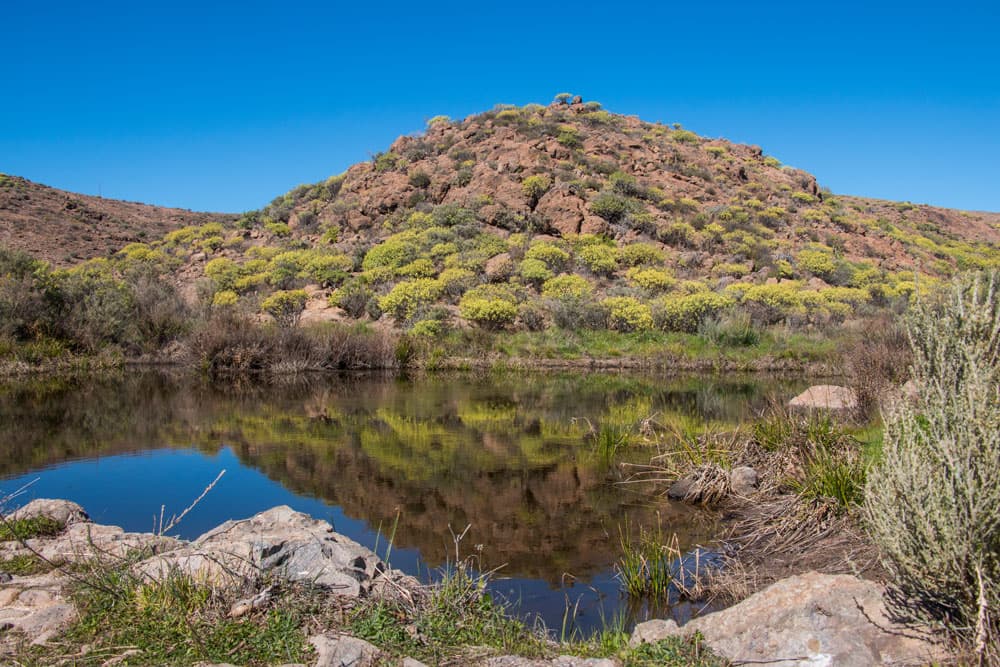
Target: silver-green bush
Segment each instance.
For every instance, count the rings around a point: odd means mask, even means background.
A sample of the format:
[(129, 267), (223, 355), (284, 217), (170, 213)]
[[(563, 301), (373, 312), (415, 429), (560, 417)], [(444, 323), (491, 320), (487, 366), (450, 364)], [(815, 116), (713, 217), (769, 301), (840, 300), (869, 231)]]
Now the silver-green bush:
[(920, 621), (932, 623), (975, 645), (979, 654), (996, 646), (993, 634), (1000, 619), (1000, 404), (997, 385), (1000, 378), (1000, 279), (979, 275), (956, 281), (945, 294), (917, 299), (907, 321), (913, 356), (912, 375), (920, 390), (917, 401), (901, 399), (891, 402), (884, 411), (884, 459), (870, 472), (866, 490), (865, 513), (869, 529), (894, 577), (897, 609)]

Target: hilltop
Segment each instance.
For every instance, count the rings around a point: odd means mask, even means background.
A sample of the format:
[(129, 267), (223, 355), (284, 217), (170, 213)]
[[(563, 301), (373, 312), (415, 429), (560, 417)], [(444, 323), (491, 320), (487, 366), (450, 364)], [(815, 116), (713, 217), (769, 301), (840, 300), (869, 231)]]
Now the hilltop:
[[(71, 349), (94, 349), (109, 341), (150, 351), (195, 329), (194, 321), (219, 316), (247, 322), (274, 321), (285, 331), (297, 324), (348, 323), (355, 333), (383, 336), (359, 360), (342, 351), (305, 354), (304, 365), (394, 365), (410, 358), (413, 341), (435, 341), (421, 353), (443, 364), (480, 348), (507, 358), (558, 358), (657, 357), (707, 354), (788, 357), (777, 342), (806, 331), (827, 348), (842, 322), (900, 310), (915, 290), (925, 290), (960, 272), (1000, 267), (1000, 214), (962, 211), (830, 193), (808, 172), (784, 165), (758, 147), (702, 137), (681, 127), (610, 113), (596, 103), (560, 95), (551, 105), (504, 106), (460, 120), (433, 117), (422, 134), (400, 137), (386, 151), (316, 184), (298, 186), (260, 210), (237, 216), (198, 214), (73, 196), (5, 176), (2, 195), (28, 190), (35, 209), (21, 203), (16, 245), (63, 264), (68, 258), (44, 242), (60, 236), (37, 223), (53, 209), (80, 228), (91, 215), (108, 231), (87, 251), (97, 256), (119, 241), (131, 240), (105, 262), (85, 262), (60, 275), (69, 297), (41, 286), (39, 299), (50, 304), (49, 318), (12, 317), (15, 339), (50, 336), (71, 340)], [(236, 336), (243, 352), (221, 363), (256, 368), (290, 354), (247, 339)], [(109, 301), (95, 300), (108, 312), (85, 311), (95, 284), (115, 295), (114, 326), (107, 326)], [(213, 342), (202, 340), (196, 356), (216, 358), (234, 342), (221, 337)], [(67, 311), (73, 309), (81, 331), (69, 332)], [(392, 340), (405, 332), (412, 337), (404, 351)], [(14, 274), (36, 281), (22, 262)], [(516, 336), (481, 336), (482, 332), (521, 332)], [(206, 327), (236, 335), (229, 327)]]
[(171, 230), (188, 225), (232, 221), (236, 216), (202, 213), (102, 198), (63, 191), (14, 176), (0, 174), (0, 245), (26, 252), (55, 265), (68, 266), (90, 258), (108, 256), (128, 243), (157, 240)]
[[(474, 322), (489, 328), (602, 327), (627, 330), (651, 327), (693, 329), (704, 315), (742, 302), (767, 324), (792, 314), (808, 321), (843, 315), (867, 303), (884, 304), (913, 290), (915, 269), (931, 282), (960, 271), (1000, 263), (1000, 216), (836, 195), (823, 189), (812, 174), (785, 166), (756, 147), (703, 138), (685, 129), (609, 113), (596, 104), (562, 98), (548, 106), (502, 107), (458, 121), (434, 117), (423, 135), (399, 137), (388, 150), (325, 181), (296, 188), (261, 210), (245, 215), (207, 252), (196, 252), (204, 233), (190, 228), (187, 238), (174, 234), (158, 247), (186, 261), (185, 278), (208, 276), (216, 303), (256, 306), (270, 291), (306, 288), (306, 319), (393, 319), (396, 327), (432, 332), (444, 325)], [(295, 293), (281, 303), (294, 312), (303, 295)]]

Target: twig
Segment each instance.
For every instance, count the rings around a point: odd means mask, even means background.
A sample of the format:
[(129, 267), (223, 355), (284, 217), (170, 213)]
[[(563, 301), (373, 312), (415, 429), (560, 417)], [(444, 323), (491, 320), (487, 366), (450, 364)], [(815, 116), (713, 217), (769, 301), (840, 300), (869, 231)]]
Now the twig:
[(226, 472), (224, 468), (217, 476), (202, 492), (187, 508), (182, 511), (180, 515), (173, 517), (165, 528), (162, 524), (162, 507), (161, 510), (161, 524), (158, 532), (158, 536), (163, 536), (166, 531), (170, 530), (178, 524), (214, 487), (220, 480)]

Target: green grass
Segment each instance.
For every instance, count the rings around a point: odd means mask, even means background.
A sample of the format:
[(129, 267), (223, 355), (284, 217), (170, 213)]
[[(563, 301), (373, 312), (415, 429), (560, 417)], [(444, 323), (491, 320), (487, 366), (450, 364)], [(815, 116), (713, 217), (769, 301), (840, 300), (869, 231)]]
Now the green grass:
[(80, 617), (58, 641), (41, 646), (21, 645), (13, 657), (18, 665), (42, 666), (72, 654), (76, 665), (102, 665), (113, 659), (120, 665), (170, 664), (185, 665), (208, 662), (256, 665), (310, 661), (312, 651), (306, 637), (319, 631), (340, 630), (369, 641), (381, 650), (387, 665), (407, 655), (431, 664), (458, 664), (467, 658), (489, 655), (516, 655), (546, 658), (561, 654), (616, 658), (625, 665), (644, 667), (654, 665), (712, 667), (724, 664), (703, 648), (699, 636), (688, 639), (676, 638), (632, 648), (622, 618), (614, 618), (603, 630), (588, 638), (575, 637), (557, 643), (544, 631), (508, 614), (508, 608), (486, 592), (487, 577), (471, 575), (464, 566), (451, 570), (426, 598), (410, 603), (381, 600), (345, 601), (318, 587), (277, 583), (272, 605), (235, 619), (227, 616), (234, 601), (253, 591), (226, 591), (209, 587), (175, 571), (160, 582), (147, 582), (134, 575), (130, 568), (134, 558), (106, 563), (91, 563), (76, 569), (86, 583), (71, 591)]
[(25, 576), (39, 574), (50, 571), (52, 568), (48, 563), (33, 555), (28, 554), (26, 555), (18, 555), (10, 558), (0, 559), (0, 572), (4, 572), (16, 576)]
[(0, 542), (21, 539), (27, 539), (45, 536), (53, 536), (59, 534), (64, 528), (63, 524), (48, 517), (40, 516), (24, 519), (10, 520), (0, 523)]
[(78, 587), (72, 594), (80, 617), (57, 644), (28, 648), (18, 658), (21, 663), (38, 665), (51, 664), (55, 653), (64, 654), (67, 646), (88, 646), (89, 650), (73, 663), (79, 665), (100, 665), (129, 648), (132, 652), (120, 665), (164, 664), (187, 665), (201, 661), (256, 665), (304, 661), (311, 652), (301, 625), (319, 603), (298, 591), (287, 591), (271, 609), (236, 619), (226, 617), (234, 598), (179, 574), (168, 576), (162, 583), (145, 583), (130, 572), (123, 562), (102, 570), (92, 569), (82, 576), (96, 585)]
[(478, 330), (453, 331), (432, 343), (422, 354), (423, 358), (433, 359), (436, 364), (447, 359), (462, 359), (479, 356), (469, 352), (475, 350), (514, 361), (549, 360), (575, 361), (591, 359), (635, 359), (654, 364), (678, 360), (694, 364), (711, 366), (723, 363), (750, 368), (756, 362), (767, 359), (807, 363), (834, 359), (839, 347), (837, 341), (818, 334), (786, 333), (782, 331), (754, 332), (754, 344), (729, 344), (728, 339), (687, 333), (652, 330), (625, 333), (607, 330), (568, 330), (553, 328), (535, 332), (522, 331), (493, 334)]

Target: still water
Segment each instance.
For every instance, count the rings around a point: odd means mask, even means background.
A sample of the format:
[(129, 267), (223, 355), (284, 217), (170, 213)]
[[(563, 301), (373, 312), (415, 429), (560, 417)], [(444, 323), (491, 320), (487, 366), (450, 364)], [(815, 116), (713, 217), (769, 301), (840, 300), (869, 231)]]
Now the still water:
[[(573, 626), (585, 632), (621, 612), (638, 621), (645, 612), (622, 596), (614, 572), (623, 528), (656, 527), (679, 536), (682, 548), (710, 542), (717, 529), (713, 516), (665, 499), (661, 484), (621, 484), (629, 475), (628, 463), (647, 463), (656, 448), (636, 435), (644, 419), (664, 429), (729, 428), (756, 415), (771, 399), (786, 399), (808, 384), (803, 380), (720, 377), (667, 378), (644, 375), (561, 373), (533, 374), (455, 374), (406, 377), (349, 374), (270, 384), (253, 381), (217, 384), (190, 377), (139, 372), (113, 377), (0, 383), (0, 493), (34, 482), (16, 505), (37, 497), (61, 497), (80, 503), (97, 522), (119, 525), (130, 531), (150, 531), (164, 506), (167, 517), (182, 510), (224, 469), (222, 480), (171, 533), (190, 540), (219, 523), (283, 504), (330, 522), (337, 531), (383, 554), (392, 535), (391, 565), (430, 581), (456, 557), (455, 535), (470, 527), (457, 546), (460, 557), (474, 556), (482, 570), (498, 569), (492, 587), (526, 615), (540, 616), (549, 628), (561, 628), (567, 609), (574, 609)], [(635, 434), (637, 443), (610, 459), (589, 434), (602, 428)], [(698, 611), (690, 604), (669, 611), (682, 618)]]

